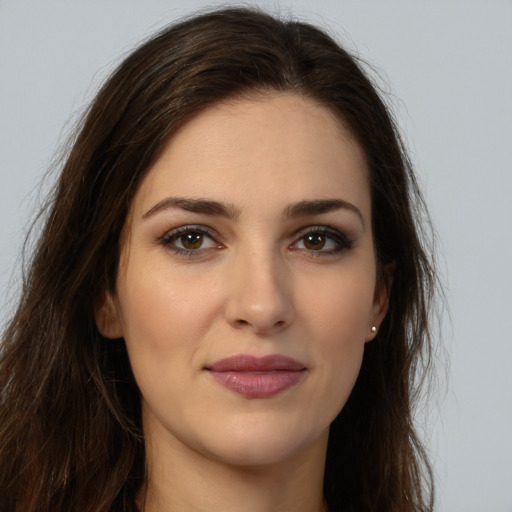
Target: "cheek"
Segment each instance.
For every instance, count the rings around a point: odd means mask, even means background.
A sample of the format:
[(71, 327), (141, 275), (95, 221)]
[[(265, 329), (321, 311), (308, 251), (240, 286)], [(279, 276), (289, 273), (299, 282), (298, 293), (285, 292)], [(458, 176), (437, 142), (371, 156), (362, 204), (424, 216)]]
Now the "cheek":
[(301, 299), (301, 308), (304, 312), (304, 316), (309, 317), (312, 327), (319, 330), (319, 338), (326, 340), (326, 349), (339, 350), (344, 346), (364, 344), (367, 330), (371, 317), (373, 304), (374, 286), (373, 274), (363, 270), (358, 273), (342, 272), (328, 276), (316, 282), (312, 293), (310, 286), (306, 285), (299, 291), (298, 295)]
[(155, 263), (133, 260), (118, 285), (119, 298), (122, 308), (123, 327), (127, 336), (136, 334), (132, 331), (142, 331), (144, 343), (153, 343), (156, 348), (162, 341), (167, 340), (166, 346), (171, 341), (175, 342), (192, 329), (201, 327), (200, 320), (213, 308), (215, 293), (210, 293), (212, 289), (211, 283), (205, 282), (204, 277), (200, 284), (197, 279), (186, 267), (174, 269), (164, 257), (154, 258)]
[(134, 374), (142, 391), (148, 381), (164, 382), (169, 376), (169, 372), (178, 377), (185, 377), (193, 367), (194, 355), (198, 349), (202, 336), (213, 314), (214, 304), (214, 294), (205, 294), (203, 289), (197, 289), (192, 281), (169, 274), (169, 265), (145, 266), (139, 263), (128, 268), (123, 278), (118, 284), (119, 299), (122, 305), (121, 314), (122, 328)]
[(308, 311), (309, 325), (309, 336), (314, 342), (315, 362), (320, 383), (317, 387), (319, 400), (324, 400), (330, 404), (330, 415), (334, 418), (345, 403), (355, 383), (361, 367), (368, 325), (371, 315), (373, 299), (373, 278), (366, 272), (348, 277), (341, 275), (318, 284), (317, 289), (323, 292), (310, 295), (308, 300), (303, 302), (301, 307)]

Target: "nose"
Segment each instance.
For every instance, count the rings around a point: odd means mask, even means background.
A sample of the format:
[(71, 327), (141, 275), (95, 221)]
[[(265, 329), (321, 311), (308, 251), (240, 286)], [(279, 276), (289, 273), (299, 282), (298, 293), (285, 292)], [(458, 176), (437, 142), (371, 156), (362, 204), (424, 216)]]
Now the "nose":
[(271, 334), (285, 329), (294, 321), (295, 313), (292, 297), (292, 282), (290, 274), (284, 263), (275, 255), (264, 256), (254, 252), (245, 256), (240, 255), (230, 267), (228, 288), (229, 292), (225, 308), (226, 321), (233, 327), (239, 329), (243, 328), (251, 329), (257, 334)]

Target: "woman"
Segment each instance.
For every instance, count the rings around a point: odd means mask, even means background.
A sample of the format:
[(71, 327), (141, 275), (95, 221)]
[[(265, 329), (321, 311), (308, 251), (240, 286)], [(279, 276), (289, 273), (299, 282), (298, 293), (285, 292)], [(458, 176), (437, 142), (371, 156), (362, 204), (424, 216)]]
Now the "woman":
[(230, 8), (196, 16), (162, 31), (131, 54), (103, 86), (80, 126), (54, 192), (47, 205), (46, 219), (26, 278), (18, 310), (4, 333), (0, 371), (0, 511), (172, 511), (177, 510), (432, 511), (431, 471), (411, 422), (415, 379), (429, 357), (429, 308), (435, 281), (432, 264), (422, 242), (415, 212), (422, 200), (393, 122), (378, 94), (352, 58), (325, 34), (308, 24), (280, 21), (258, 11)]

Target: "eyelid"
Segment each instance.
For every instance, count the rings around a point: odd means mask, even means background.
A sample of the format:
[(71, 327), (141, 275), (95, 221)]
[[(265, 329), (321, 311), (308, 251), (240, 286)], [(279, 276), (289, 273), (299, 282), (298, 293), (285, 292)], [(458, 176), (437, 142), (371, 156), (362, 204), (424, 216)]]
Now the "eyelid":
[[(220, 241), (221, 237), (216, 230), (204, 225), (188, 224), (167, 230), (164, 235), (157, 240), (164, 248), (179, 256), (188, 257), (198, 257), (203, 256), (208, 252), (225, 248), (224, 243)], [(294, 232), (292, 242), (289, 246), (290, 250), (306, 253), (310, 256), (334, 256), (351, 249), (353, 245), (353, 241), (341, 230), (328, 225), (309, 225), (301, 228)], [(193, 248), (193, 249), (178, 246), (175, 242), (181, 237), (189, 233), (198, 233), (209, 239), (214, 246)], [(317, 250), (304, 247), (296, 247), (308, 235), (321, 234), (331, 241), (331, 246), (333, 241), (336, 246), (327, 249), (321, 248)]]
[[(219, 249), (224, 247), (222, 243), (217, 240), (222, 237), (213, 229), (203, 225), (191, 225), (187, 224), (168, 230), (164, 235), (159, 238), (159, 243), (169, 250), (179, 255), (186, 256), (198, 256), (211, 249)], [(217, 246), (215, 247), (209, 247), (194, 249), (188, 249), (176, 246), (171, 242), (188, 233), (198, 233), (207, 237)]]
[[(291, 250), (303, 251), (314, 256), (323, 256), (336, 255), (344, 251), (352, 248), (353, 244), (353, 240), (348, 237), (344, 232), (327, 225), (310, 225), (302, 228), (295, 232), (294, 237), (294, 241), (290, 246)], [(293, 247), (309, 234), (322, 234), (336, 242), (338, 246), (334, 249), (326, 250), (320, 250), (316, 251), (304, 248), (304, 249)]]

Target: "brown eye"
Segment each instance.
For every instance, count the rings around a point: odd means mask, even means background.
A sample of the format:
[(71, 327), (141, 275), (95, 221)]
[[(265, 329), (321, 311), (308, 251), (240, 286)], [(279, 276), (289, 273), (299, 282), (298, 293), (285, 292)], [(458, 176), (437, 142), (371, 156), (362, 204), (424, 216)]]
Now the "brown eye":
[(216, 248), (220, 250), (223, 246), (215, 241), (215, 236), (207, 228), (200, 226), (183, 226), (168, 233), (161, 238), (160, 242), (166, 249), (170, 250), (179, 256), (198, 256), (209, 250)]
[(316, 251), (321, 250), (325, 247), (326, 241), (326, 236), (322, 234), (310, 234), (303, 237), (304, 247), (309, 250)]
[(203, 234), (195, 232), (192, 232), (185, 234), (180, 237), (181, 246), (185, 249), (192, 250), (200, 248), (203, 243), (203, 238), (204, 238)]
[(343, 232), (327, 226), (312, 226), (303, 230), (296, 242), (293, 243), (290, 248), (293, 250), (303, 251), (310, 255), (323, 256), (336, 255), (352, 248), (352, 243)]

